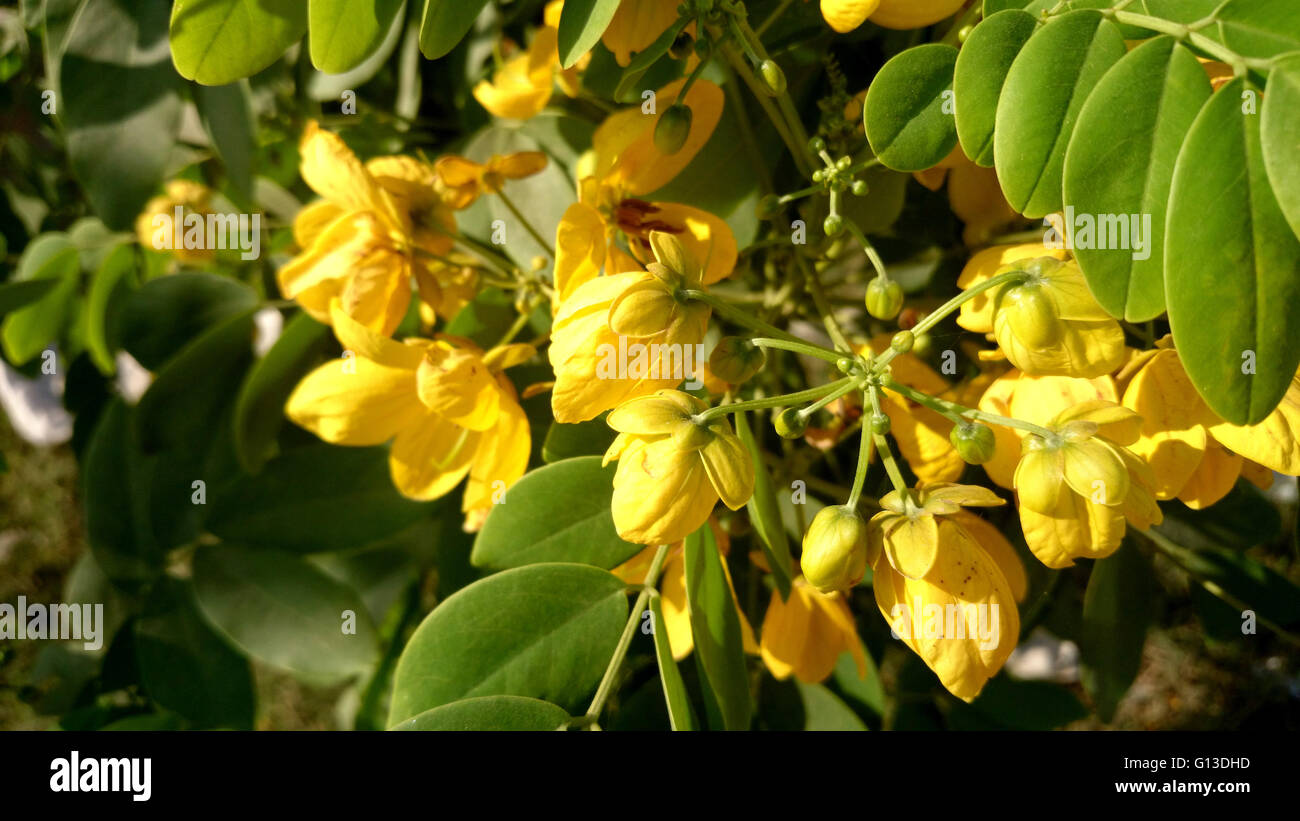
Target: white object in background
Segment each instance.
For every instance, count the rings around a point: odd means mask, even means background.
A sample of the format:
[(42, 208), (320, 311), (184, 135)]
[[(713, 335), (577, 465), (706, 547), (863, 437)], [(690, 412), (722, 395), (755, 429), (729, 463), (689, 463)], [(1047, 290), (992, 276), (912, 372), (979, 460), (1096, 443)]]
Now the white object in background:
[(258, 310), (254, 316), (255, 330), (253, 342), (253, 350), (255, 355), (260, 358), (268, 352), (280, 336), (283, 328), (283, 316), (278, 309), (269, 307)]
[(73, 431), (73, 418), (63, 407), (61, 403), (64, 387), (63, 373), (44, 374), (34, 379), (25, 378), (6, 363), (0, 361), (0, 405), (18, 436), (31, 444), (43, 446), (62, 444), (71, 438)]
[(1079, 648), (1074, 642), (1057, 638), (1047, 631), (1040, 627), (1035, 629), (1027, 639), (1018, 646), (1006, 662), (1006, 669), (1015, 678), (1025, 680), (1040, 680), (1068, 684), (1079, 681)]
[(119, 350), (115, 357), (116, 371), (116, 385), (119, 393), (129, 405), (135, 405), (153, 381), (153, 375), (147, 370), (132, 356), (124, 350)]

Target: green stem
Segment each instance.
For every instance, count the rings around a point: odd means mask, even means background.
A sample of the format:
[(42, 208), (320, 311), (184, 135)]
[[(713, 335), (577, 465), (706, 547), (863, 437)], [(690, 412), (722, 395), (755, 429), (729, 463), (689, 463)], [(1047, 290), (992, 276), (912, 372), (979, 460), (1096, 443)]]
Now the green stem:
[(833, 393), (846, 385), (854, 382), (854, 378), (845, 378), (814, 388), (798, 392), (712, 407), (694, 416), (695, 423), (703, 425), (715, 418), (731, 413), (741, 411), (758, 410), (797, 405), (818, 400), (829, 394)]
[(883, 382), (888, 389), (937, 412), (956, 423), (973, 420), (1021, 430), (1046, 438), (1055, 436), (1054, 432), (1047, 428), (1022, 420), (990, 413), (926, 394), (892, 379), (887, 379)]
[(731, 305), (712, 294), (700, 289), (684, 289), (678, 292), (678, 298), (697, 301), (707, 304), (721, 316), (737, 324), (768, 336), (792, 342), (803, 343), (801, 339), (766, 323)]
[(545, 251), (551, 259), (555, 260), (555, 252), (551, 244), (546, 241), (530, 222), (515, 205), (511, 199), (505, 194), (504, 189), (500, 189), (495, 193), (511, 213), (524, 227), (532, 237)]
[(843, 358), (843, 354), (831, 351), (816, 345), (804, 342), (792, 342), (781, 339), (772, 339), (760, 337), (749, 340), (757, 347), (782, 350), (814, 357), (832, 364), (838, 364), (839, 360)]
[(859, 505), (871, 457), (875, 444), (875, 438), (867, 426), (863, 426), (861, 433), (859, 454), (852, 486), (846, 506), (856, 512)]
[(619, 641), (591, 704), (584, 717), (594, 724), (601, 712), (612, 690), (617, 673), (622, 664), (641, 618), (641, 613), (645, 610), (651, 591), (656, 583), (670, 545), (660, 544), (657, 550)]
[(794, 0), (782, 0), (779, 6), (770, 13), (754, 32), (756, 37), (761, 37), (781, 16), (792, 4)]
[(812, 166), (808, 164), (806, 144), (802, 148), (792, 134), (776, 106), (755, 77), (751, 68), (742, 54), (738, 52), (734, 45), (729, 44), (724, 47), (724, 52), (735, 73), (741, 77), (761, 106), (793, 157), (800, 174), (805, 177), (811, 177)]
[(869, 261), (875, 270), (878, 277), (888, 282), (889, 278), (883, 261), (874, 246), (867, 238), (865, 234), (857, 224), (852, 219), (846, 219), (845, 222), (856, 240), (862, 247)]
[[(742, 141), (760, 183), (760, 190), (765, 194), (770, 193), (774, 190), (770, 172), (763, 159), (761, 150), (756, 142), (753, 125), (738, 93), (727, 93), (726, 98), (726, 105), (733, 113), (739, 126)], [(728, 85), (739, 91), (734, 70), (724, 66), (728, 76)]]
[(803, 268), (809, 289), (813, 297), (815, 306), (821, 315), (828, 334), (837, 348), (852, 355), (853, 349), (834, 315), (815, 267), (809, 266), (807, 262), (802, 256), (798, 255), (799, 264)]
[(1120, 23), (1148, 29), (1172, 36), (1181, 41), (1185, 41), (1194, 47), (1231, 66), (1238, 75), (1244, 74), (1248, 69), (1267, 73), (1275, 62), (1271, 59), (1253, 58), (1246, 57), (1196, 31), (1213, 22), (1213, 16), (1193, 24), (1179, 24), (1157, 17), (1113, 9), (1102, 9), (1102, 14)]
[(819, 410), (832, 402), (853, 391), (859, 389), (859, 386), (855, 380), (851, 380), (841, 388), (823, 397), (816, 402), (798, 411), (799, 416), (806, 418), (810, 417)]

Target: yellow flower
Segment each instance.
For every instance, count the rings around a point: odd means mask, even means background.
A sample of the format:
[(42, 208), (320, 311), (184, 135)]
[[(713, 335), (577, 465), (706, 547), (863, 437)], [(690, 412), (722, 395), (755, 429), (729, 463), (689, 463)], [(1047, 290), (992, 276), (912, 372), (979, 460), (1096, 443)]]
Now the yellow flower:
[(508, 345), (483, 353), (463, 338), (443, 337), (436, 340), (410, 339), (400, 343), (374, 333), (352, 319), (335, 303), (331, 310), (335, 333), (345, 350), (344, 359), (319, 366), (301, 381), (287, 401), (286, 413), (291, 420), (333, 445), (374, 446), (393, 440), (389, 460), (393, 483), (404, 496), (424, 500), (442, 497), (469, 475), (461, 509), (466, 512), (490, 508), (493, 498), (516, 481), (526, 470), (530, 445), (529, 423), (503, 370), (531, 358), (536, 351), (528, 345)]
[(967, 0), (819, 0), (824, 19), (838, 33), (847, 33), (857, 28), (867, 19), (879, 26), (894, 29), (912, 29), (924, 27), (953, 16)]
[(563, 304), (553, 324), (549, 358), (556, 375), (551, 404), (556, 421), (567, 423), (589, 420), (631, 398), (674, 387), (695, 371), (686, 367), (688, 357), (698, 362), (704, 359), (699, 354), (711, 311), (701, 302), (682, 302), (674, 296), (680, 288), (701, 288), (702, 269), (674, 236), (654, 231), (650, 239), (658, 262), (650, 263), (649, 269), (599, 277), (582, 284)]
[[(674, 234), (702, 264), (706, 285), (717, 281), (731, 274), (739, 254), (735, 238), (726, 222), (706, 211), (681, 204), (648, 201), (640, 198), (666, 185), (686, 167), (710, 138), (721, 116), (724, 101), (722, 89), (705, 80), (696, 81), (683, 101), (692, 111), (690, 131), (682, 148), (670, 155), (663, 155), (653, 143), (657, 119), (675, 103), (685, 80), (678, 80), (657, 91), (656, 101), (657, 116), (643, 114), (639, 106), (612, 114), (594, 133), (592, 173), (579, 182), (579, 201), (568, 207), (557, 228), (555, 274), (557, 301), (559, 308), (579, 286), (597, 277), (601, 271), (616, 273), (640, 269), (652, 255), (648, 237), (653, 230)], [(626, 241), (626, 249), (618, 241), (620, 236)]]
[(196, 214), (205, 219), (212, 212), (208, 204), (212, 191), (201, 184), (186, 180), (171, 180), (165, 186), (165, 195), (151, 198), (135, 222), (137, 240), (143, 247), (169, 251), (177, 259), (184, 262), (203, 262), (213, 258), (213, 249), (204, 241), (194, 248), (187, 248), (185, 243), (175, 243), (175, 208), (181, 208), (183, 216), (180, 231), (184, 235), (184, 218), (190, 214)]
[(761, 656), (766, 666), (775, 678), (783, 680), (793, 676), (806, 683), (818, 683), (831, 675), (841, 654), (847, 651), (853, 656), (860, 678), (865, 678), (867, 671), (865, 653), (847, 602), (842, 593), (821, 594), (801, 576), (794, 579), (789, 598), (783, 602), (778, 591), (774, 590), (763, 621), (760, 646)]
[(1030, 245), (989, 249), (973, 256), (958, 280), (959, 287), (970, 288), (1000, 273), (1017, 270), (1027, 274), (1023, 282), (1012, 282), (979, 295), (963, 305), (958, 323), (968, 330), (993, 335), (1010, 361), (1025, 373), (1087, 377), (1094, 377), (1113, 372), (1123, 364), (1125, 356), (1124, 335), (1120, 325), (1096, 303), (1076, 262), (1041, 254), (1042, 246)]
[(300, 210), (293, 227), (295, 242), (303, 250), (276, 273), (281, 292), (319, 321), (329, 322), (331, 301), (339, 300), (345, 313), (379, 334), (390, 334), (406, 315), (410, 302), (412, 277), (421, 285), (421, 295), (431, 299), (440, 292), (439, 267), (430, 267), (428, 254), (445, 254), (451, 247), (455, 225), (451, 213), (435, 192), (433, 170), (428, 164), (406, 157), (380, 157), (363, 164), (336, 135), (323, 131), (313, 122), (306, 127), (300, 145), (302, 177), (323, 199)]
[(1154, 477), (1156, 499), (1178, 498), (1190, 507), (1200, 509), (1218, 502), (1232, 489), (1249, 460), (1290, 476), (1300, 474), (1300, 379), (1295, 379), (1276, 410), (1256, 426), (1237, 426), (1226, 423), (1209, 409), (1188, 378), (1177, 353), (1165, 338), (1156, 350), (1144, 353), (1133, 364), (1134, 371), (1123, 396), (1123, 404), (1141, 416), (1143, 423), (1140, 438), (1130, 448), (1150, 464)]
[(618, 8), (602, 36), (602, 42), (614, 55), (619, 65), (624, 67), (628, 66), (634, 54), (645, 49), (678, 20), (679, 0), (622, 0)]
[(1125, 531), (1126, 521), (1143, 530), (1163, 520), (1153, 492), (1154, 477), (1149, 466), (1126, 447), (1138, 441), (1142, 419), (1132, 411), (1107, 400), (1092, 400), (1067, 408), (1046, 425), (1051, 435), (1028, 434), (1022, 442), (1022, 455), (1014, 475), (1022, 527), (1029, 549), (1046, 565), (1055, 569), (1070, 566), (1078, 558), (1103, 558), (1117, 550)]
[(539, 173), (547, 166), (547, 157), (543, 152), (528, 151), (505, 155), (493, 155), (484, 165), (455, 155), (440, 157), (435, 164), (435, 169), (446, 200), (452, 208), (459, 210), (469, 207), (479, 196), (499, 192), (507, 179), (520, 179)]
[(660, 544), (680, 541), (706, 521), (719, 498), (733, 511), (748, 502), (754, 487), (754, 470), (748, 453), (724, 417), (698, 425), (692, 417), (706, 409), (703, 402), (683, 392), (666, 390), (651, 396), (634, 399), (611, 411), (607, 421), (619, 434), (605, 455), (604, 463), (617, 459), (619, 463), (614, 480), (612, 514), (618, 534), (627, 541), (646, 544)]
[(932, 669), (950, 693), (968, 702), (975, 698), (989, 678), (996, 674), (1016, 646), (1020, 628), (1016, 600), (1024, 595), (1024, 571), (1015, 553), (993, 527), (961, 508), (965, 505), (985, 506), (1000, 505), (1004, 501), (985, 488), (950, 484), (914, 489), (905, 500), (896, 490), (881, 498), (882, 511), (872, 518), (872, 540), (879, 552), (873, 566), (873, 586), (878, 606), (895, 636), (902, 640)]
[[(670, 648), (675, 660), (682, 661), (694, 650), (694, 640), (690, 619), (690, 608), (687, 592), (683, 543), (673, 544), (665, 558), (658, 586), (665, 623), (661, 626), (667, 631)], [(658, 546), (651, 545), (610, 572), (631, 585), (644, 584)], [(743, 649), (747, 653), (756, 655), (759, 651), (751, 626), (738, 602), (726, 560), (722, 564), (741, 628)], [(709, 523), (723, 557), (729, 552), (729, 536), (710, 518)]]
[(550, 100), (554, 83), (554, 70), (557, 59), (557, 30), (549, 27), (542, 27), (536, 33), (527, 51), (509, 59), (495, 72), (491, 81), (483, 80), (473, 88), (473, 97), (494, 116), (507, 119), (526, 120), (538, 114)]

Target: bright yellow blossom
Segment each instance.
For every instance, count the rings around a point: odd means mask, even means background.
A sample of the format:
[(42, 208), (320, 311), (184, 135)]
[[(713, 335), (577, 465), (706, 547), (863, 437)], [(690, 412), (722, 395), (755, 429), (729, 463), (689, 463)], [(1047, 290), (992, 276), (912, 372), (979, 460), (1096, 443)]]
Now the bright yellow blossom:
[(836, 32), (845, 33), (852, 31), (869, 19), (878, 26), (894, 29), (912, 29), (924, 27), (953, 16), (967, 0), (819, 0), (824, 19)]
[(466, 340), (446, 336), (435, 340), (413, 339), (397, 342), (374, 333), (352, 319), (335, 303), (331, 312), (335, 333), (348, 356), (316, 368), (300, 382), (285, 405), (288, 418), (331, 444), (373, 446), (393, 440), (389, 460), (393, 483), (404, 496), (424, 500), (442, 497), (469, 475), (461, 510), (468, 512), (490, 508), (494, 494), (512, 485), (526, 470), (530, 446), (529, 423), (503, 370), (531, 358), (536, 351), (528, 345), (509, 345), (482, 352)]
[(873, 517), (871, 538), (877, 554), (873, 569), (873, 588), (879, 609), (895, 635), (906, 643), (931, 669), (952, 694), (968, 702), (975, 698), (989, 678), (996, 674), (1016, 646), (1020, 628), (1016, 600), (1024, 594), (1007, 579), (1014, 577), (1021, 586), (1024, 568), (1006, 540), (988, 539), (991, 528), (961, 506), (997, 506), (1005, 502), (984, 487), (947, 484), (913, 489), (906, 498), (894, 490), (881, 499), (882, 511)]
[(410, 283), (413, 278), (420, 284), (422, 297), (441, 305), (439, 276), (443, 269), (429, 255), (441, 255), (451, 249), (454, 220), (435, 190), (433, 169), (425, 163), (406, 157), (379, 157), (363, 165), (339, 137), (308, 123), (300, 144), (302, 178), (324, 199), (303, 208), (294, 220), (294, 238), (302, 252), (278, 270), (277, 280), (284, 296), (296, 300), (310, 315), (323, 322), (329, 322), (331, 301), (339, 300), (345, 313), (379, 334), (390, 334), (407, 313), (411, 297)]
[(647, 48), (678, 20), (679, 0), (622, 0), (612, 19), (602, 35), (602, 42), (609, 51), (613, 53), (619, 65), (625, 67), (629, 65), (634, 54)]
[(764, 618), (760, 646), (761, 656), (766, 666), (775, 678), (783, 680), (793, 676), (806, 683), (821, 682), (831, 675), (841, 654), (849, 651), (856, 664), (860, 678), (865, 678), (867, 672), (865, 652), (846, 599), (841, 592), (821, 593), (799, 575), (794, 579), (788, 599), (782, 600), (779, 592), (774, 590)]
[(557, 378), (551, 400), (555, 419), (563, 424), (589, 420), (631, 398), (674, 387), (689, 376), (684, 367), (687, 352), (698, 351), (707, 328), (711, 308), (699, 301), (683, 302), (675, 296), (680, 288), (701, 288), (702, 268), (673, 235), (654, 231), (649, 239), (658, 262), (650, 263), (648, 271), (634, 271), (598, 277), (583, 284), (564, 302), (553, 324), (549, 358)]
[(1040, 253), (1041, 245), (996, 247), (974, 255), (959, 278), (958, 287), (969, 288), (1007, 271), (1022, 271), (1027, 275), (1023, 281), (1008, 283), (977, 296), (964, 305), (957, 322), (968, 330), (993, 335), (1009, 360), (1025, 373), (1093, 377), (1113, 372), (1123, 364), (1125, 356), (1124, 336), (1120, 325), (1096, 303), (1076, 262)]
[(1141, 436), (1131, 449), (1150, 463), (1155, 479), (1155, 492), (1158, 499), (1178, 498), (1195, 510), (1210, 506), (1228, 494), (1250, 460), (1287, 475), (1300, 475), (1300, 379), (1295, 379), (1276, 410), (1256, 426), (1229, 425), (1210, 410), (1187, 377), (1179, 356), (1163, 339), (1160, 348), (1141, 355), (1123, 396), (1123, 404), (1143, 417)]
[[(175, 225), (175, 208), (180, 207), (183, 215), (196, 214), (204, 218), (212, 212), (209, 203), (212, 191), (201, 184), (186, 180), (172, 180), (166, 184), (164, 196), (150, 198), (135, 223), (137, 238), (142, 247), (166, 250), (182, 262), (205, 262), (213, 258), (213, 249), (205, 242), (198, 243), (197, 247), (191, 248), (185, 243), (174, 243)], [(181, 232), (185, 229), (182, 223)]]
[[(683, 101), (692, 111), (690, 132), (681, 150), (666, 156), (656, 148), (653, 136), (658, 117), (642, 113), (640, 106), (613, 113), (597, 130), (593, 138), (592, 174), (579, 181), (579, 201), (569, 206), (558, 225), (556, 237), (555, 286), (559, 308), (579, 286), (597, 277), (602, 269), (608, 274), (637, 270), (651, 258), (649, 235), (654, 231), (674, 234), (702, 264), (704, 283), (711, 284), (731, 274), (738, 256), (737, 241), (726, 222), (706, 211), (688, 205), (648, 201), (642, 198), (667, 184), (687, 166), (711, 136), (721, 116), (724, 98), (720, 87), (702, 79), (693, 85)], [(657, 91), (655, 108), (661, 115), (675, 103), (685, 80), (678, 80)]]
[(510, 58), (496, 71), (490, 81), (481, 81), (473, 90), (474, 97), (493, 115), (507, 119), (526, 120), (538, 114), (550, 100), (556, 81), (569, 97), (577, 96), (578, 90), (578, 75), (590, 61), (590, 54), (583, 55), (570, 69), (561, 70), (558, 49), (558, 27), (563, 5), (562, 0), (552, 0), (545, 8), (544, 25), (538, 29), (527, 51)]
[(449, 205), (457, 210), (467, 208), (480, 196), (499, 192), (507, 179), (522, 179), (542, 171), (547, 165), (547, 155), (538, 151), (526, 151), (507, 155), (493, 155), (487, 162), (482, 164), (454, 155), (442, 156), (435, 164), (435, 169)]
[(722, 416), (701, 425), (692, 417), (706, 409), (703, 401), (680, 391), (667, 390), (626, 402), (610, 413), (606, 422), (620, 433), (605, 454), (605, 463), (617, 459), (619, 463), (614, 480), (612, 514), (618, 534), (627, 541), (645, 544), (673, 543), (682, 540), (707, 520), (719, 498), (732, 510), (737, 510), (749, 500), (754, 488), (754, 468), (747, 451)]
[(1077, 558), (1103, 558), (1118, 549), (1128, 522), (1143, 530), (1163, 520), (1153, 490), (1155, 480), (1149, 465), (1127, 448), (1138, 440), (1142, 419), (1132, 411), (1107, 400), (1091, 400), (1065, 409), (1047, 424), (1050, 435), (1029, 434), (1022, 442), (1022, 455), (1014, 475), (1022, 527), (1029, 548), (1047, 567), (1060, 568), (1072, 565)]

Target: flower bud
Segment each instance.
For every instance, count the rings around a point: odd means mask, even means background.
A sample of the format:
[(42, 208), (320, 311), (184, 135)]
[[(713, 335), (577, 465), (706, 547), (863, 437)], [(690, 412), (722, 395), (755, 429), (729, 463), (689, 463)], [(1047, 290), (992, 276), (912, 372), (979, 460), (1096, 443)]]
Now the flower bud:
[(656, 125), (653, 137), (655, 147), (661, 154), (668, 155), (676, 154), (684, 145), (689, 135), (692, 121), (692, 111), (687, 105), (676, 103), (666, 110), (660, 117)]
[(810, 139), (809, 144), (809, 148), (814, 154), (818, 154), (827, 149), (825, 140), (821, 136), (817, 136)]
[(916, 339), (912, 331), (908, 330), (903, 330), (896, 334), (891, 340), (891, 348), (898, 353), (908, 353), (913, 349)]
[(852, 194), (859, 197), (866, 196), (869, 192), (869, 184), (864, 180), (855, 180), (852, 184), (850, 189)]
[(822, 509), (815, 517), (804, 536), (800, 564), (804, 577), (814, 588), (823, 593), (845, 590), (857, 584), (864, 575), (868, 557), (867, 522), (853, 510), (845, 506), (831, 506)]
[(866, 295), (866, 307), (869, 314), (877, 319), (886, 320), (892, 319), (897, 316), (902, 307), (904, 297), (902, 287), (896, 282), (878, 276), (868, 284)]
[(964, 423), (955, 425), (949, 435), (950, 442), (964, 461), (970, 464), (983, 464), (991, 460), (995, 454), (995, 435), (990, 427), (981, 423)]
[(710, 356), (709, 363), (710, 370), (721, 379), (733, 385), (740, 384), (750, 379), (765, 366), (766, 358), (764, 350), (745, 339), (733, 336), (720, 339)]
[(870, 419), (870, 429), (873, 434), (882, 436), (889, 433), (892, 427), (890, 416), (883, 414), (873, 414)]
[(786, 91), (786, 78), (780, 66), (774, 61), (766, 58), (759, 66), (759, 73), (763, 80), (767, 91), (772, 96), (779, 96)]
[(839, 214), (831, 214), (826, 217), (823, 224), (824, 233), (829, 237), (834, 237), (839, 235), (844, 229), (844, 220)]
[(794, 408), (787, 408), (779, 413), (774, 420), (774, 427), (776, 431), (782, 438), (791, 439), (796, 439), (804, 435), (807, 425), (807, 419)]
[(1010, 331), (1027, 346), (1036, 349), (1048, 348), (1060, 340), (1063, 330), (1051, 298), (1037, 285), (1026, 284), (1012, 287), (1003, 292), (998, 310), (1005, 315)]
[(849, 357), (840, 357), (836, 362), (836, 367), (839, 372), (847, 376), (852, 374), (856, 366), (856, 361)]
[(694, 53), (695, 41), (689, 32), (683, 31), (677, 36), (669, 50), (670, 56), (676, 60), (686, 60)]

